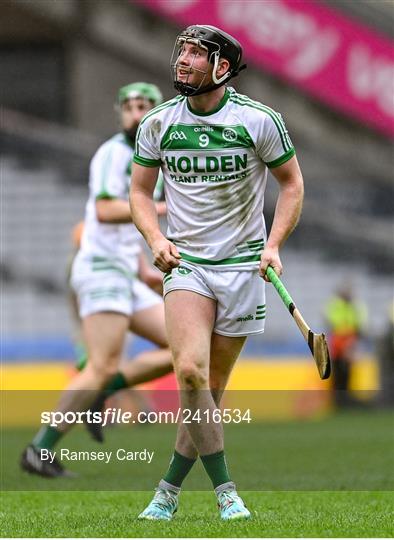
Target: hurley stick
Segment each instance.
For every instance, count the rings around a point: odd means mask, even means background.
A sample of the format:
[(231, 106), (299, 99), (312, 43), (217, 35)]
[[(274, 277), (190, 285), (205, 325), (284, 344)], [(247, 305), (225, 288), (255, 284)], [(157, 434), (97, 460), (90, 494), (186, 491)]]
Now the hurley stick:
[(271, 266), (267, 267), (266, 274), (277, 291), (279, 295), (293, 317), (296, 323), (309, 347), (317, 366), (321, 379), (325, 379), (329, 378), (331, 371), (329, 351), (324, 333), (317, 334), (312, 331), (305, 321), (290, 295), (280, 279)]

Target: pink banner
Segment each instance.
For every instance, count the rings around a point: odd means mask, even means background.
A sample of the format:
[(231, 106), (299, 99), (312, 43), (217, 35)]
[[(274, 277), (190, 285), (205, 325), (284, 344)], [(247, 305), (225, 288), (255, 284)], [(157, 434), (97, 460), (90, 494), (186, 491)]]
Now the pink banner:
[(219, 27), (236, 37), (243, 45), (245, 58), (248, 63), (257, 65), (278, 75), (326, 103), (390, 136), (394, 136), (394, 42), (361, 24), (314, 0), (137, 0), (142, 4), (182, 25), (195, 24), (209, 24)]

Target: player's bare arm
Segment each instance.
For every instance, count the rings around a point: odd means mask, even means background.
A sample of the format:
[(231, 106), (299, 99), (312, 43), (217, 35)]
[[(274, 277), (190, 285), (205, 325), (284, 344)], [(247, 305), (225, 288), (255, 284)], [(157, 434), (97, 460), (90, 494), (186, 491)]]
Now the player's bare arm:
[(132, 221), (129, 206), (127, 201), (120, 199), (101, 199), (96, 201), (96, 207), (97, 219), (102, 223), (112, 223), (116, 224), (129, 223)]
[(166, 239), (160, 230), (158, 220), (158, 216), (153, 197), (153, 193), (159, 171), (159, 167), (147, 167), (134, 163), (132, 173), (132, 179), (130, 191), (130, 206), (132, 218), (136, 226), (144, 237), (152, 252), (154, 264), (163, 272), (167, 272), (171, 269), (179, 265), (180, 256), (175, 245)]
[[(101, 199), (96, 202), (97, 219), (102, 223), (111, 223), (115, 224), (132, 223), (130, 208), (129, 202), (121, 199)], [(156, 210), (159, 216), (166, 214), (166, 203), (163, 201), (155, 203)]]
[(265, 275), (268, 264), (272, 266), (277, 274), (281, 275), (283, 269), (279, 254), (280, 248), (297, 225), (301, 212), (304, 192), (303, 179), (302, 174), (296, 156), (293, 156), (291, 159), (282, 165), (270, 170), (278, 182), (280, 189), (271, 230), (264, 250), (261, 257), (259, 273), (266, 281), (270, 280)]

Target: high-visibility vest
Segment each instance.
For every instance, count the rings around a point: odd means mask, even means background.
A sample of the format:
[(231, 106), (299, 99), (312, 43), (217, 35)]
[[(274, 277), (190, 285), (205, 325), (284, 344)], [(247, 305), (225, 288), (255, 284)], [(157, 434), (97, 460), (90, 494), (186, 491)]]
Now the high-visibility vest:
[(364, 306), (354, 303), (348, 302), (339, 297), (334, 297), (327, 305), (325, 311), (325, 315), (330, 327), (331, 332), (340, 335), (356, 334), (360, 332), (366, 323), (366, 310)]

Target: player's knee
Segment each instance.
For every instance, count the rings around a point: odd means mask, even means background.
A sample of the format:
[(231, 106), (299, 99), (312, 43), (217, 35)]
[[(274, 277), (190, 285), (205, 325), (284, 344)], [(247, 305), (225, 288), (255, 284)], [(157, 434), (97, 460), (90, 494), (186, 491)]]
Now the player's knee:
[(206, 388), (207, 386), (207, 377), (205, 372), (199, 365), (195, 362), (188, 360), (178, 362), (177, 373), (178, 380), (182, 389), (186, 389), (188, 390)]
[(92, 363), (86, 368), (91, 370), (93, 376), (99, 385), (103, 388), (114, 378), (118, 371), (117, 365), (107, 365), (104, 363)]

